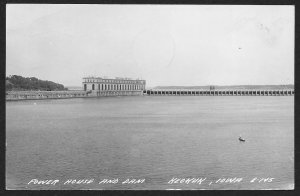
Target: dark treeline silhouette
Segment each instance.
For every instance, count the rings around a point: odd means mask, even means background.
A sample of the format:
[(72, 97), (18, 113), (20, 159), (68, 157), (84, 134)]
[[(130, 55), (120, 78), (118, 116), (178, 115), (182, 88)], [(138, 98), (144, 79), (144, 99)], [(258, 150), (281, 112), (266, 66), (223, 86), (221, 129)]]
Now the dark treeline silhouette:
[(28, 91), (32, 90), (39, 91), (37, 90), (44, 91), (57, 91), (68, 90), (68, 89), (64, 87), (64, 85), (52, 82), (53, 81), (48, 81), (37, 79), (39, 78), (31, 77), (24, 77), (16, 75), (13, 75), (6, 77), (6, 90), (9, 91)]

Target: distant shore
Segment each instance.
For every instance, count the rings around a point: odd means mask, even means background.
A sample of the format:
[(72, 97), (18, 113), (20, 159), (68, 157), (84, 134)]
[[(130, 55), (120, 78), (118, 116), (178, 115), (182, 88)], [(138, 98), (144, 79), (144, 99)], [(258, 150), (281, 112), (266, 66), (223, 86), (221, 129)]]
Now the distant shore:
[(231, 90), (246, 90), (244, 89), (251, 90), (279, 90), (294, 89), (294, 85), (292, 84), (288, 84), (284, 85), (231, 85), (225, 86), (227, 85), (222, 86), (214, 85), (196, 86), (157, 86), (150, 89), (183, 89), (204, 90), (208, 90), (212, 87), (216, 90), (230, 89)]

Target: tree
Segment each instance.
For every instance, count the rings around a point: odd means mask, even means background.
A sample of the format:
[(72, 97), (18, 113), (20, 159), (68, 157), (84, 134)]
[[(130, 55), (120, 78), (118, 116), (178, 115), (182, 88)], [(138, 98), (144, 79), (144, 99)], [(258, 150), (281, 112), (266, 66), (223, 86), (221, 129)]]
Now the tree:
[(54, 91), (69, 90), (66, 88), (61, 84), (55, 83), (51, 81), (45, 81), (34, 77), (30, 77), (26, 78), (21, 76), (16, 75), (12, 75), (8, 77), (6, 77), (6, 90), (33, 90), (50, 91)]

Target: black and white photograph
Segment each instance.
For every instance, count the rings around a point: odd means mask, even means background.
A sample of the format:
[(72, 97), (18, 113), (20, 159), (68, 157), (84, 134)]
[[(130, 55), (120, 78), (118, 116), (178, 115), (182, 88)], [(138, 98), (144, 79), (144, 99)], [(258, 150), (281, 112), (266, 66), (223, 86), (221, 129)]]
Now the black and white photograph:
[(295, 181), (294, 154), (294, 111), (295, 5), (209, 5), (163, 4), (6, 4), (5, 133), (5, 190), (294, 190)]

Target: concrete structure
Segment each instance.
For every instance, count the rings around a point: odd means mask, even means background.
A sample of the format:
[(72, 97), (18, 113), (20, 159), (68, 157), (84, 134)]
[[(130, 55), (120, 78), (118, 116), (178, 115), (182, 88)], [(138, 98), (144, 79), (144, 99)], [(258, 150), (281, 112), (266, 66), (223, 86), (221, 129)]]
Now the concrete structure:
[(143, 91), (145, 90), (146, 81), (144, 80), (138, 80), (140, 79), (135, 80), (128, 78), (119, 78), (109, 79), (98, 77), (86, 77), (84, 78), (83, 79), (83, 90), (89, 93), (89, 96), (113, 96), (134, 95), (143, 95)]
[(33, 100), (40, 99), (57, 99), (74, 98), (78, 98), (87, 97), (88, 95), (86, 91), (7, 91), (6, 94), (6, 100), (10, 101), (11, 100), (30, 100), (35, 99)]
[(227, 89), (221, 90), (196, 90), (176, 89), (162, 89), (164, 90), (156, 89), (152, 89), (150, 90), (145, 90), (144, 93), (148, 95), (163, 96), (289, 96), (294, 95), (294, 89), (271, 90), (266, 89), (264, 90), (246, 90), (248, 89), (238, 90)]

